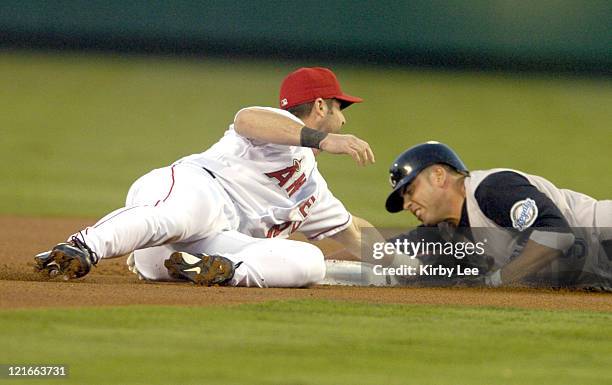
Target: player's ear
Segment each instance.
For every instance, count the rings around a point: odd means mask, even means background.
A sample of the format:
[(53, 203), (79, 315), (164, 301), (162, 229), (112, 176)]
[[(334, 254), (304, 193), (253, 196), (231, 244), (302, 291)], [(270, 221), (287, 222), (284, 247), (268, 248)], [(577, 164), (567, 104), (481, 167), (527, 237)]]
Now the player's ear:
[(432, 179), (432, 183), (436, 185), (437, 186), (443, 186), (447, 178), (447, 173), (445, 168), (441, 165), (434, 165), (431, 171), (430, 175)]
[(321, 98), (317, 98), (318, 99), (315, 99), (314, 105), (313, 107), (317, 115), (325, 115), (327, 106), (325, 100)]

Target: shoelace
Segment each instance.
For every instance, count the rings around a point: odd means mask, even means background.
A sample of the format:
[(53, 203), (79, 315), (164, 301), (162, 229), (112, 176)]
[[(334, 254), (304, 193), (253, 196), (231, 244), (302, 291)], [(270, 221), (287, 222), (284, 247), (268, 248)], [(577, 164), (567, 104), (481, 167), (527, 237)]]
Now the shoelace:
[[(72, 236), (71, 238), (71, 242), (77, 247), (82, 250), (86, 251), (93, 260), (91, 261), (94, 266), (98, 263), (99, 259), (96, 253), (91, 250), (84, 242), (76, 236)], [(79, 234), (82, 238), (82, 235), (80, 231)]]

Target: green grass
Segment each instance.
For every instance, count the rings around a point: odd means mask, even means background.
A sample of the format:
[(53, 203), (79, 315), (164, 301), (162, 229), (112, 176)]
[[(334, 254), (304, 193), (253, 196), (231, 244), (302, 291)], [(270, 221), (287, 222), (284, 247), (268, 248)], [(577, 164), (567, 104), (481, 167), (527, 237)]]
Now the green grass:
[[(284, 75), (298, 66), (326, 63), (302, 63), (82, 55), (50, 55), (30, 53), (0, 53), (0, 127), (2, 131), (0, 212), (27, 215), (100, 216), (123, 204), (129, 185), (139, 176), (153, 168), (166, 165), (184, 155), (203, 151), (220, 137), (238, 109), (250, 105), (276, 105), (278, 86)], [(346, 91), (364, 97), (366, 102), (348, 109), (346, 130), (370, 142), (376, 154), (378, 164), (364, 169), (358, 168), (349, 158), (323, 154), (319, 160), (320, 167), (334, 192), (354, 214), (364, 217), (379, 226), (404, 226), (414, 223), (408, 214), (391, 215), (384, 212), (383, 203), (389, 190), (387, 169), (396, 155), (410, 145), (434, 138), (454, 146), (471, 168), (511, 167), (547, 177), (560, 186), (581, 191), (600, 199), (612, 197), (612, 178), (606, 177), (612, 158), (609, 148), (612, 117), (612, 82), (605, 79), (566, 79), (554, 77), (424, 71), (332, 65), (335, 69)]]
[(534, 311), (507, 309), (364, 304), (316, 301), (290, 301), (226, 307), (179, 308), (175, 307), (149, 307), (0, 311), (0, 333), (3, 343), (0, 359), (1, 363), (61, 363), (69, 365), (70, 383), (191, 384), (207, 383), (226, 384), (247, 383), (270, 384), (528, 384), (566, 384), (609, 383), (612, 379), (609, 342), (612, 338), (611, 315), (606, 313), (565, 311)]

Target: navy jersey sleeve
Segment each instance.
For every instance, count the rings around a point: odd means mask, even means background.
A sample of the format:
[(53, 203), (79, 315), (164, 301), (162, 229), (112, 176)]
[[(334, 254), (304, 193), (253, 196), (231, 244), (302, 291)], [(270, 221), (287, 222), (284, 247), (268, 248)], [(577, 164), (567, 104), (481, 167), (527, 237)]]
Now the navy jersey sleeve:
[(475, 192), (475, 198), (484, 214), (501, 227), (512, 228), (522, 231), (528, 228), (553, 228), (557, 231), (569, 231), (569, 224), (554, 202), (529, 182), (523, 175), (510, 171), (502, 171), (487, 176), (480, 184)]

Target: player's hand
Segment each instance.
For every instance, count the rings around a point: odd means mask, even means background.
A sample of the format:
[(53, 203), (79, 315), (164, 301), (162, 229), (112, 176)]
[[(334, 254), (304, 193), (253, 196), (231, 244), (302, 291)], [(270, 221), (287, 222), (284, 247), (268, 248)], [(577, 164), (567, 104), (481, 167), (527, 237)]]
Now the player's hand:
[(368, 143), (353, 135), (347, 134), (333, 134), (329, 133), (320, 143), (319, 148), (324, 151), (334, 154), (347, 154), (351, 156), (359, 166), (364, 166), (370, 163), (375, 163), (374, 155)]
[(455, 286), (464, 287), (498, 287), (502, 285), (500, 270), (496, 270), (496, 271), (482, 275), (471, 277), (467, 277), (459, 279), (455, 282)]
[(501, 274), (501, 269), (499, 269), (491, 273), (485, 275), (484, 279), (485, 283), (488, 287), (498, 287), (502, 285)]

